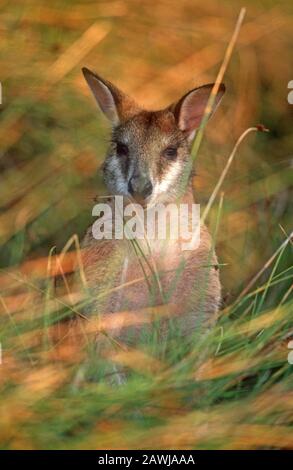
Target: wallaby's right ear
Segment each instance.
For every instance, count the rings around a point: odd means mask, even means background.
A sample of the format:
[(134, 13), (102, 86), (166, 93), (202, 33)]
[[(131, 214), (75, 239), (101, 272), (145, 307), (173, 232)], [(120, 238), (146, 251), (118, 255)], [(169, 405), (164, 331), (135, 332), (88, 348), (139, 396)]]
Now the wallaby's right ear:
[[(214, 84), (207, 84), (192, 90), (186, 94), (175, 104), (171, 105), (171, 109), (174, 114), (179, 127), (182, 131), (186, 133), (189, 139), (193, 138), (195, 132), (200, 125), (202, 119), (211, 93), (213, 88)], [(225, 91), (225, 84), (220, 84), (217, 94), (215, 97), (213, 105), (210, 111), (209, 117), (213, 114), (220, 102)]]
[(135, 115), (138, 111), (138, 107), (133, 100), (108, 81), (103, 79), (88, 69), (84, 67), (82, 71), (87, 82), (101, 110), (111, 122), (115, 126)]

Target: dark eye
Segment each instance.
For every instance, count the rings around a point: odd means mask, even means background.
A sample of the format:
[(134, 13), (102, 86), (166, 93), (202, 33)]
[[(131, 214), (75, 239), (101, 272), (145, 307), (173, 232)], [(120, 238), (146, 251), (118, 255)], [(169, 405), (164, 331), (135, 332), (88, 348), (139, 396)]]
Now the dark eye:
[(123, 143), (119, 142), (117, 142), (116, 145), (116, 149), (117, 155), (122, 156), (128, 156), (129, 154), (129, 150), (127, 145)]
[(177, 156), (177, 148), (175, 147), (167, 147), (163, 152), (164, 157), (171, 160), (175, 159)]

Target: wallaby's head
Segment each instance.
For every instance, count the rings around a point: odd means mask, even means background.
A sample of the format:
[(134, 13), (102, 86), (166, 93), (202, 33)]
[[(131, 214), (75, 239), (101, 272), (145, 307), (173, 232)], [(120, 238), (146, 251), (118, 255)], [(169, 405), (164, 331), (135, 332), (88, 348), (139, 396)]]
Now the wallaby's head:
[[(133, 197), (142, 201), (153, 204), (158, 201), (169, 201), (179, 196), (182, 189), (182, 176), (190, 160), (190, 145), (195, 132), (199, 126), (212, 89), (213, 84), (208, 84), (190, 91), (177, 102), (162, 110), (156, 111), (146, 111), (141, 108), (128, 96), (111, 83), (103, 79), (86, 68), (82, 68), (85, 78), (94, 96), (102, 111), (110, 121), (112, 125), (112, 133), (111, 142), (104, 165), (104, 176), (105, 182), (111, 194), (118, 194)], [(212, 114), (219, 103), (226, 88), (221, 84), (213, 105)]]

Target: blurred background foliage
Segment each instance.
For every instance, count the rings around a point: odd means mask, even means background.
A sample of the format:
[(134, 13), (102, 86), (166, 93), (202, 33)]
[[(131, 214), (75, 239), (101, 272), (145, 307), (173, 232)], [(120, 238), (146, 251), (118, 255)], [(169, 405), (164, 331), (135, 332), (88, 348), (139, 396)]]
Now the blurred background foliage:
[[(81, 66), (87, 66), (113, 82), (137, 99), (143, 106), (156, 109), (167, 105), (195, 86), (214, 81), (243, 1), (164, 0), (54, 1), (31, 0), (25, 1), (1, 1), (0, 52), (2, 94), (0, 140), (0, 265), (14, 275), (20, 274), (25, 277), (25, 285), (1, 273), (1, 306), (5, 315), (17, 309), (30, 309), (32, 304), (27, 295), (33, 291), (30, 284), (39, 268), (46, 270), (50, 251), (60, 252), (75, 232), (81, 239), (92, 219), (91, 210), (95, 196), (106, 194), (100, 172), (109, 136), (109, 127), (94, 103), (81, 73)], [(224, 203), (217, 243), (217, 253), (223, 266), (221, 273), (224, 292), (224, 306), (228, 305), (262, 267), (291, 231), (292, 207), (290, 212), (293, 156), (292, 107), (287, 102), (288, 82), (293, 79), (292, 64), (292, 1), (246, 0), (247, 13), (233, 56), (225, 76), (226, 96), (216, 114), (208, 125), (196, 163), (195, 185), (198, 203), (206, 204), (239, 135), (248, 127), (261, 123), (270, 129), (270, 133), (250, 134), (241, 146), (223, 187)], [(52, 428), (39, 428), (39, 435), (35, 436), (28, 409), (17, 403), (17, 393), (11, 401), (10, 413), (6, 410), (5, 440), (12, 433), (13, 446), (33, 447), (36, 439), (41, 448), (55, 436), (54, 429), (60, 427), (65, 436), (68, 422), (57, 418), (63, 398), (40, 408), (44, 416), (53, 416)], [(138, 447), (138, 431), (134, 424), (107, 421), (117, 404), (113, 398), (99, 430), (93, 429), (85, 447), (93, 446), (98, 437), (105, 436), (101, 445), (110, 445), (118, 436), (126, 447), (135, 441)], [(16, 376), (24, 384), (22, 390), (28, 400), (32, 389), (42, 398), (46, 395), (46, 385), (41, 386), (42, 378), (52, 391), (63, 381), (62, 373), (47, 366), (30, 377)], [(285, 283), (278, 284), (267, 300), (266, 308), (275, 306), (286, 292), (291, 281), (287, 279)], [(30, 440), (10, 426), (17, 414), (29, 422)], [(165, 431), (167, 445), (185, 445), (171, 438), (182, 425), (176, 416)], [(130, 387), (117, 393), (125, 405), (130, 407), (137, 390)], [(284, 271), (291, 266), (290, 250), (286, 250), (278, 266)], [(258, 432), (247, 425), (245, 436), (263, 445)], [(68, 420), (82, 420), (74, 407), (66, 410)], [(95, 393), (89, 386), (83, 398), (93, 405)], [(263, 398), (267, 405), (274, 395), (280, 398), (277, 388)], [(234, 411), (227, 405), (222, 405), (227, 417), (232, 420)], [(104, 389), (100, 389), (100, 408), (108, 397)], [(275, 442), (267, 427), (262, 430), (268, 442)], [(155, 438), (148, 437), (147, 444), (156, 445), (159, 431)], [(8, 368), (14, 378), (15, 364), (13, 359)], [(256, 411), (262, 407), (264, 401), (253, 402)], [(224, 428), (223, 437), (230, 435), (230, 428)], [(222, 419), (215, 413), (215, 427)], [(286, 439), (286, 430), (279, 429), (279, 433)], [(146, 391), (141, 384), (142, 401)], [(90, 409), (82, 409), (84, 413), (91, 413)], [(250, 397), (245, 406), (251, 407)], [(233, 443), (240, 446), (241, 438)]]

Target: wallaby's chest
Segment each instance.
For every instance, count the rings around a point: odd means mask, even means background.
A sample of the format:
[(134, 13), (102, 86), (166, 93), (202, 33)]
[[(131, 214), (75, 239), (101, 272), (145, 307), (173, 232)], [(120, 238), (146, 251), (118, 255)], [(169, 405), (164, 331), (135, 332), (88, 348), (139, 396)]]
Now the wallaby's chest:
[(102, 294), (103, 302), (96, 307), (106, 312), (138, 309), (167, 302), (181, 304), (184, 310), (184, 304), (190, 300), (195, 304), (201, 293), (206, 290), (207, 296), (214, 305), (218, 304), (220, 293), (219, 273), (214, 266), (217, 262), (215, 255), (211, 249), (210, 240), (207, 230), (203, 226), (199, 245), (195, 250), (183, 251), (180, 242), (176, 240), (161, 241), (157, 240), (141, 240), (136, 242), (111, 240), (107, 242), (94, 240), (89, 231), (85, 241), (85, 247), (84, 261), (85, 273), (90, 287), (94, 293)]

